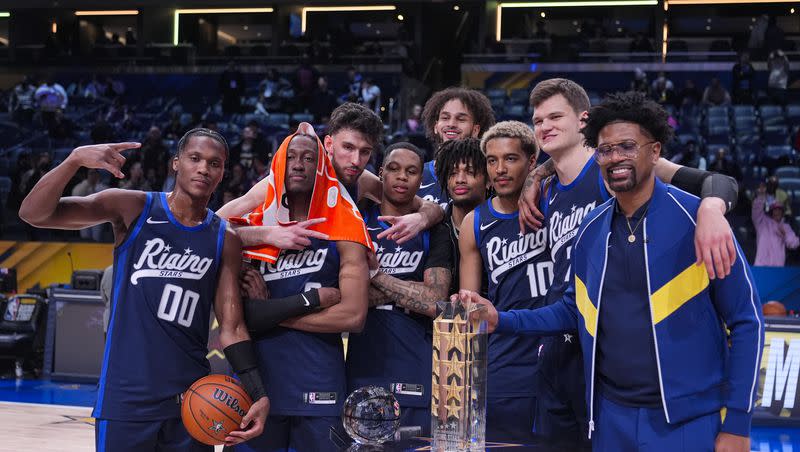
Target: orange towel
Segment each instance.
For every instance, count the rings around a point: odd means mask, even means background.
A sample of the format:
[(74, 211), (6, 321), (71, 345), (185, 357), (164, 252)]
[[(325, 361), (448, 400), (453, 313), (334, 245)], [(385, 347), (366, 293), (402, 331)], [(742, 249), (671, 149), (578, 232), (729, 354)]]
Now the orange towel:
[[(355, 203), (337, 178), (332, 164), (319, 139), (315, 137), (318, 144), (318, 159), (315, 182), (307, 219), (325, 218), (326, 221), (311, 226), (308, 228), (328, 235), (330, 240), (337, 241), (341, 240), (359, 243), (374, 251), (372, 242), (363, 219)], [(285, 192), (284, 184), (288, 144), (296, 134), (292, 134), (285, 139), (273, 157), (270, 173), (267, 177), (267, 189), (264, 203), (255, 210), (240, 218), (230, 218), (234, 223), (252, 226), (287, 226), (297, 223), (289, 220), (289, 209), (280, 202)], [(244, 256), (275, 263), (281, 250), (271, 244), (251, 247), (246, 247), (243, 252)]]

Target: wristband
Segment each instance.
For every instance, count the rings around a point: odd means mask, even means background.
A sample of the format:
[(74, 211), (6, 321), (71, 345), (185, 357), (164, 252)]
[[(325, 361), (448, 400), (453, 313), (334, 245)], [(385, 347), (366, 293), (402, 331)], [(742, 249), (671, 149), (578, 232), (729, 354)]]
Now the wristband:
[(735, 208), (738, 200), (738, 184), (736, 180), (731, 177), (722, 174), (712, 173), (703, 181), (701, 193), (702, 198), (714, 197), (722, 199), (725, 203), (726, 209), (726, 214)]
[(230, 345), (223, 350), (224, 353), (233, 370), (239, 378), (245, 390), (254, 402), (267, 395), (258, 368), (258, 364), (252, 340), (245, 340)]

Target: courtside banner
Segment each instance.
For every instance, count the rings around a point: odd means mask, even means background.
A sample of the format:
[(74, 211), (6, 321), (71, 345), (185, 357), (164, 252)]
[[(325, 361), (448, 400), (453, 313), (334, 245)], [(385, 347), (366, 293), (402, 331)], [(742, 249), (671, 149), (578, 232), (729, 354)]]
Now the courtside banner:
[(781, 424), (800, 425), (800, 392), (798, 388), (800, 373), (800, 319), (779, 317), (765, 317), (766, 332), (760, 369), (760, 374), (755, 412), (753, 422), (758, 425)]

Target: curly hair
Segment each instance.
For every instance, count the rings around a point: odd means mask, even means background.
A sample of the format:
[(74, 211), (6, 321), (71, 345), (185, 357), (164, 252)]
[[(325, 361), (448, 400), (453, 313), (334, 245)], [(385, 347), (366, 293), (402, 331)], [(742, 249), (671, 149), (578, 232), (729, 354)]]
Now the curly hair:
[(446, 142), (441, 145), (435, 158), (435, 174), (439, 184), (442, 188), (444, 192), (447, 192), (447, 186), (450, 175), (457, 167), (461, 163), (472, 167), (475, 174), (483, 174), (486, 180), (488, 176), (485, 156), (481, 149), (481, 141), (475, 138), (469, 137), (464, 139), (451, 140)]
[(380, 141), (383, 131), (383, 124), (381, 120), (375, 112), (359, 104), (348, 102), (339, 106), (332, 111), (328, 124), (327, 135), (333, 135), (342, 130), (346, 129), (350, 129), (364, 134), (373, 145), (377, 145)]
[(657, 103), (640, 92), (629, 91), (611, 94), (605, 97), (601, 103), (591, 108), (582, 132), (585, 138), (585, 144), (592, 148), (597, 148), (600, 131), (607, 125), (617, 122), (627, 122), (636, 124), (655, 140), (665, 146), (673, 137), (673, 131), (668, 122), (668, 113)]
[(528, 157), (533, 156), (538, 159), (538, 147), (536, 144), (534, 133), (528, 125), (518, 121), (502, 121), (491, 127), (483, 136), (480, 143), (481, 149), (484, 154), (486, 153), (486, 145), (490, 140), (498, 138), (515, 138), (520, 141), (522, 149)]
[(435, 133), (435, 127), (442, 109), (447, 102), (454, 99), (460, 100), (472, 115), (473, 119), (480, 127), (480, 134), (482, 134), (492, 126), (495, 122), (494, 112), (488, 98), (482, 93), (476, 90), (459, 87), (450, 87), (437, 92), (425, 103), (421, 117), (423, 123), (426, 131), (426, 135), (430, 140), (438, 145), (442, 142), (441, 138)]

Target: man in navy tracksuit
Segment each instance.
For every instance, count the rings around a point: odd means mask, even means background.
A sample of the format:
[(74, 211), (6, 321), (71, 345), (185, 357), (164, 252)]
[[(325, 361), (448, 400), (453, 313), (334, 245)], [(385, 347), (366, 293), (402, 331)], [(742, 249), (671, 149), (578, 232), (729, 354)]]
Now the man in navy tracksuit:
[(625, 93), (612, 96), (590, 111), (584, 133), (587, 145), (597, 149), (595, 155), (603, 176), (617, 196), (592, 211), (583, 221), (575, 239), (569, 290), (559, 302), (544, 308), (497, 313), (490, 303), (473, 292), (462, 291), (460, 297), (486, 304), (490, 332), (549, 335), (578, 329), (583, 350), (589, 415), (589, 433), (594, 451), (749, 451), (749, 434), (764, 333), (759, 300), (748, 265), (736, 243), (737, 259), (728, 278), (710, 280), (703, 265), (695, 265), (694, 234), (698, 198), (657, 180), (653, 170), (664, 143), (672, 136), (664, 110), (641, 94)]

